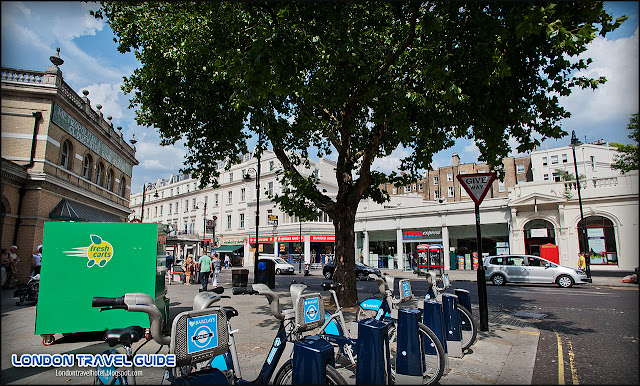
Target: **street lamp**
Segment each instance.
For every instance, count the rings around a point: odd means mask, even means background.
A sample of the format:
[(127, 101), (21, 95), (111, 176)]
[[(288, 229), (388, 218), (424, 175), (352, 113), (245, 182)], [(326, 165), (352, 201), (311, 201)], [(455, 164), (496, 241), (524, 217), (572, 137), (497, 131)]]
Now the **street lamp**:
[(260, 186), (260, 158), (258, 155), (257, 160), (257, 170), (253, 168), (249, 168), (243, 178), (247, 182), (251, 180), (250, 172), (256, 174), (256, 247), (254, 259), (254, 283), (257, 283), (258, 271), (259, 245), (259, 214)]
[(301, 267), (303, 246), (302, 241), (302, 220), (303, 219), (299, 218), (299, 247), (300, 245), (299, 252), (298, 260), (299, 264), (299, 273), (301, 273), (302, 272)]
[(203, 229), (202, 244), (203, 250), (206, 254), (205, 247), (206, 227), (206, 214), (207, 204), (206, 202), (198, 201), (194, 209), (199, 209), (198, 204), (203, 204)]
[(144, 217), (144, 207), (146, 195), (147, 186), (154, 189), (155, 190), (154, 197), (155, 198), (159, 198), (158, 191), (157, 193), (157, 189), (154, 184), (149, 183), (145, 183), (143, 187), (143, 194), (141, 212), (141, 219), (140, 217), (141, 223)]
[(572, 131), (571, 141), (570, 145), (572, 149), (574, 163), (576, 178), (576, 182), (579, 202), (581, 225), (582, 237), (580, 241), (582, 250), (585, 254), (586, 274), (588, 278), (591, 278), (590, 265), (590, 256), (588, 251), (588, 247), (586, 233), (586, 226), (584, 218), (582, 202), (581, 195), (581, 189), (576, 158), (576, 154), (575, 147), (581, 145), (581, 143), (576, 136), (574, 131)]

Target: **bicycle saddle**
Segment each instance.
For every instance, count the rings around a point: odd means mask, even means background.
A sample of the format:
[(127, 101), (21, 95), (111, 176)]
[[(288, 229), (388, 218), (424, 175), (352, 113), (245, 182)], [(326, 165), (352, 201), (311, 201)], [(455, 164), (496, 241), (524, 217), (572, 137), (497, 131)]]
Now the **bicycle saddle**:
[(228, 321), (229, 320), (234, 316), (238, 316), (238, 312), (235, 308), (228, 306), (227, 306), (222, 307), (222, 308), (226, 315)]
[(125, 346), (129, 346), (133, 343), (138, 342), (144, 335), (144, 329), (139, 326), (129, 326), (131, 327), (123, 328), (111, 329), (106, 331), (104, 337), (104, 341), (108, 343), (112, 347), (120, 344)]
[(341, 287), (342, 285), (341, 283), (327, 282), (323, 282), (322, 284), (321, 282), (322, 289), (326, 291), (330, 289), (335, 290)]

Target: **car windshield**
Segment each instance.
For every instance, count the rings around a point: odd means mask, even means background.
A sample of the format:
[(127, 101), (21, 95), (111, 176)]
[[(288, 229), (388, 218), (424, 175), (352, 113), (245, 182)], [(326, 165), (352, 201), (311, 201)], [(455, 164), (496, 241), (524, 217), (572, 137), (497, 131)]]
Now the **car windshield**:
[(289, 264), (281, 258), (275, 258), (274, 260), (276, 263), (283, 264)]

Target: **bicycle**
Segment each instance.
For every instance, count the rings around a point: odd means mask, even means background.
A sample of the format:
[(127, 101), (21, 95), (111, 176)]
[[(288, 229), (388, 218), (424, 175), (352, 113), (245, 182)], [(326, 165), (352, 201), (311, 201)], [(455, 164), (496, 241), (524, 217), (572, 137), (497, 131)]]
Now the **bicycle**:
[[(476, 342), (477, 336), (477, 325), (470, 311), (459, 302), (457, 305), (462, 337), (461, 344), (463, 351), (466, 350)], [(442, 301), (442, 292), (450, 287), (450, 283), (447, 273), (443, 274), (440, 280), (444, 286), (438, 288), (436, 276), (431, 270), (427, 275), (428, 289), (424, 299), (435, 299), (440, 302)]]
[[(335, 290), (339, 288), (342, 284), (324, 282), (321, 287), (332, 294), (337, 310), (332, 314), (327, 314), (326, 321), (320, 329), (319, 335), (331, 343), (340, 347), (340, 351), (345, 354), (353, 367), (356, 363), (354, 349), (357, 345), (357, 337), (353, 336), (351, 330), (347, 327)], [(386, 289), (387, 284), (376, 275), (372, 274), (368, 276), (375, 279), (383, 296), (378, 307), (385, 312), (371, 312), (366, 315), (361, 311), (362, 303), (360, 303), (357, 316), (357, 321), (367, 318), (374, 318), (392, 323), (389, 330), (389, 346), (391, 361), (391, 377), (395, 383), (395, 361), (397, 350), (397, 321), (398, 305), (408, 298), (397, 299), (393, 298), (393, 292)], [(423, 384), (436, 384), (441, 378), (445, 369), (447, 358), (442, 345), (433, 331), (419, 321), (418, 326), (421, 339), (426, 343), (422, 346), (428, 348), (423, 350), (425, 366), (423, 374)], [(393, 277), (387, 276), (391, 280), (390, 288), (393, 289)]]

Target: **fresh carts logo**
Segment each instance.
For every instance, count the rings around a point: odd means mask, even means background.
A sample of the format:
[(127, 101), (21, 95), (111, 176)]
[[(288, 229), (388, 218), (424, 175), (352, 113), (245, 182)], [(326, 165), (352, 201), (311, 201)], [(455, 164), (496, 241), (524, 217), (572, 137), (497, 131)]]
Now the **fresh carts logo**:
[(114, 251), (113, 247), (109, 242), (105, 241), (98, 235), (89, 235), (92, 242), (91, 246), (73, 248), (73, 251), (65, 251), (67, 256), (84, 257), (88, 259), (87, 264), (89, 268), (97, 264), (99, 267), (103, 267), (112, 259)]

